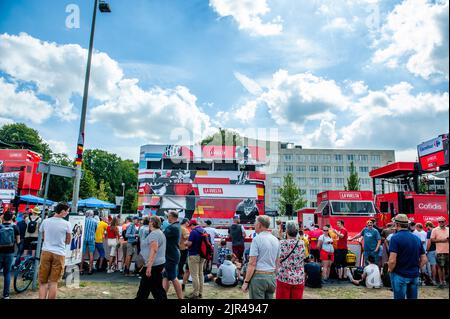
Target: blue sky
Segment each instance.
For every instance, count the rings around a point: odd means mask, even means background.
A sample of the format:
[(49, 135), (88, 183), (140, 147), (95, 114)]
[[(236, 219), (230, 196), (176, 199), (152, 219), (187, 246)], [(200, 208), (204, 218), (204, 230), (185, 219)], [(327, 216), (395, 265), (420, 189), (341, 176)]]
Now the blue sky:
[[(227, 127), (249, 133), (249, 128), (279, 129), (278, 138), (311, 147), (372, 148), (397, 149), (399, 158), (414, 160), (416, 144), (448, 131), (448, 1), (406, 0), (402, 1), (362, 0), (331, 1), (254, 0), (141, 0), (129, 1), (111, 0), (112, 14), (97, 14), (94, 62), (92, 72), (86, 140), (86, 148), (102, 148), (136, 160), (140, 145), (146, 143), (175, 143), (169, 138), (178, 129), (191, 134), (206, 134), (218, 127)], [(78, 127), (93, 1), (29, 0), (0, 0), (0, 123), (23, 122), (37, 129), (55, 150), (74, 155)], [(68, 28), (66, 7), (72, 4), (80, 8), (79, 28)]]

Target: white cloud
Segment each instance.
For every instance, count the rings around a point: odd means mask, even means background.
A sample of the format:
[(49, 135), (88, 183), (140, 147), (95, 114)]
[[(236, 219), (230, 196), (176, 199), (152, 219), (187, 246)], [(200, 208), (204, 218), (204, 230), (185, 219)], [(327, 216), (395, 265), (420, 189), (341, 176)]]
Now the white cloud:
[(47, 139), (49, 140), (44, 141), (48, 143), (51, 149), (54, 153), (62, 153), (69, 154), (69, 149), (67, 145), (64, 141), (55, 140), (51, 139)]
[(6, 118), (4, 118), (0, 117), (0, 127), (7, 124), (11, 124), (15, 122), (10, 119)]
[(41, 100), (30, 90), (25, 90), (19, 91), (16, 84), (6, 82), (3, 78), (0, 78), (0, 116), (21, 120), (30, 121), (34, 123), (41, 123), (52, 115), (52, 107), (45, 102)]
[(106, 123), (118, 137), (127, 138), (142, 138), (150, 142), (162, 142), (167, 141), (168, 137), (177, 130), (180, 129), (189, 134), (188, 139), (192, 139), (194, 134), (208, 134), (211, 128), (210, 119), (206, 114), (202, 113), (196, 103), (198, 99), (185, 87), (181, 86), (171, 89), (153, 88), (149, 90), (144, 90), (139, 87), (137, 80), (122, 80), (119, 85), (120, 94), (104, 103), (92, 109), (89, 118), (91, 123)]
[(247, 91), (254, 95), (257, 95), (261, 93), (263, 91), (262, 90), (259, 84), (255, 81), (249, 78), (243, 74), (238, 72), (234, 72), (234, 74), (237, 80), (245, 87)]
[(445, 0), (441, 2), (434, 3), (424, 0), (405, 0), (401, 4), (397, 5), (391, 13), (387, 16), (385, 24), (382, 26), (380, 39), (374, 42), (374, 47), (377, 48), (373, 56), (373, 62), (378, 63), (383, 63), (390, 68), (396, 68), (400, 66), (405, 66), (409, 72), (417, 76), (427, 79), (438, 76), (448, 80), (449, 66), (449, 35), (448, 31), (449, 25), (449, 1)]
[(418, 157), (417, 148), (410, 148), (412, 149), (407, 149), (399, 151), (396, 151), (395, 156), (396, 161), (409, 162), (413, 162), (418, 161)]
[(368, 89), (368, 86), (363, 82), (365, 81), (355, 81), (357, 82), (353, 82), (349, 85), (354, 95), (361, 95), (366, 93)]
[(238, 24), (240, 29), (249, 31), (251, 35), (264, 36), (277, 35), (282, 33), (283, 28), (281, 18), (278, 16), (270, 22), (263, 22), (262, 17), (271, 11), (267, 3), (267, 0), (210, 0), (209, 4), (216, 12), (216, 13), (222, 17), (231, 16)]
[(342, 17), (337, 17), (333, 19), (322, 28), (323, 31), (338, 31), (349, 32), (353, 32), (354, 30), (350, 23), (348, 23), (346, 19)]
[[(145, 90), (138, 85), (138, 80), (125, 78), (123, 70), (117, 62), (104, 53), (97, 52), (93, 55), (89, 93), (90, 102), (94, 105), (88, 115), (88, 120), (92, 123), (100, 123), (111, 129), (113, 133), (122, 138), (141, 138), (155, 142), (165, 142), (175, 129), (182, 130), (191, 134), (209, 133), (212, 126), (208, 115), (202, 112), (197, 103), (197, 99), (185, 86), (176, 86), (173, 90), (156, 87)], [(8, 74), (14, 81), (35, 84), (37, 93), (46, 95), (56, 102), (51, 106), (37, 98), (32, 90), (23, 90), (15, 93), (16, 87), (0, 78), (0, 116), (19, 118), (27, 119), (35, 123), (40, 123), (51, 116), (53, 108), (61, 119), (73, 120), (75, 116), (71, 99), (75, 93), (82, 97), (87, 50), (72, 44), (63, 45), (45, 42), (23, 33), (17, 36), (5, 34), (0, 35), (0, 69)], [(51, 140), (55, 148), (64, 150), (65, 146), (58, 141)]]
[[(63, 45), (42, 41), (24, 33), (17, 35), (10, 35), (5, 33), (0, 35), (0, 69), (8, 74), (16, 80), (32, 83), (36, 85), (38, 93), (47, 95), (54, 99), (54, 110), (61, 119), (72, 120), (76, 118), (70, 98), (75, 94), (82, 96), (87, 57), (87, 50), (76, 44), (69, 44)], [(104, 53), (95, 52), (92, 59), (91, 74), (89, 93), (89, 97), (104, 101), (116, 92), (117, 84), (123, 77), (123, 73), (117, 62)]]

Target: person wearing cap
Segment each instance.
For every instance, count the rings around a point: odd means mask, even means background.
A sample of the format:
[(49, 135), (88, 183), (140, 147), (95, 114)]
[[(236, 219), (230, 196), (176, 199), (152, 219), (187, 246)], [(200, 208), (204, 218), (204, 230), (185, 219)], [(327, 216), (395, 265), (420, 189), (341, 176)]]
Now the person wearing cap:
[(187, 244), (189, 255), (188, 259), (189, 269), (192, 277), (193, 291), (191, 295), (186, 298), (191, 299), (197, 299), (202, 298), (204, 278), (203, 272), (204, 266), (206, 260), (200, 256), (201, 243), (202, 239), (202, 235), (205, 231), (194, 218), (190, 222), (192, 229), (188, 239)]
[(433, 285), (436, 285), (437, 279), (437, 270), (436, 249), (436, 244), (433, 242), (431, 242), (431, 235), (432, 231), (435, 227), (432, 221), (427, 221), (425, 225), (427, 230), (427, 257), (428, 261), (427, 266), (427, 271), (428, 275), (432, 278)]
[(446, 279), (446, 271), (448, 276), (449, 258), (449, 229), (446, 225), (446, 219), (442, 216), (438, 218), (439, 226), (433, 229), (430, 238), (432, 243), (436, 243), (436, 250), (437, 270), (439, 281), (438, 288), (444, 288), (446, 285), (445, 277)]
[(365, 265), (368, 266), (368, 256), (373, 255), (375, 259), (375, 264), (379, 265), (378, 264), (379, 254), (379, 250), (381, 243), (381, 236), (378, 230), (373, 227), (374, 225), (372, 220), (368, 220), (364, 229), (360, 233), (353, 237), (348, 239), (350, 241), (363, 237), (364, 241), (364, 247), (363, 245)]
[(27, 226), (24, 238), (24, 256), (27, 256), (30, 250), (33, 257), (35, 256), (39, 231), (39, 227), (42, 221), (40, 214), (40, 208), (36, 206), (31, 210), (31, 214), (25, 220)]
[(424, 248), (419, 238), (409, 231), (409, 222), (408, 217), (404, 214), (398, 214), (395, 218), (397, 233), (393, 235), (390, 241), (389, 248), (390, 253), (388, 263), (388, 270), (391, 275), (391, 282), (394, 299), (418, 299), (418, 288), (420, 271), (427, 261)]

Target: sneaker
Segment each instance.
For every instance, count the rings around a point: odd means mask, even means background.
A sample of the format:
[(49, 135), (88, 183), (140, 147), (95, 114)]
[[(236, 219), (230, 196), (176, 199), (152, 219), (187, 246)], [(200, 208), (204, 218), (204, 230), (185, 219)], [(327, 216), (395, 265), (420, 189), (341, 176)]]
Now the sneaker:
[(5, 296), (1, 299), (10, 299), (10, 297), (9, 296)]
[(115, 272), (111, 269), (108, 269), (107, 271), (107, 275), (108, 274)]
[(440, 283), (439, 283), (437, 287), (440, 289), (442, 289), (446, 286), (444, 284)]
[(199, 299), (200, 297), (201, 296), (197, 296), (192, 294), (184, 297), (186, 298), (184, 299)]

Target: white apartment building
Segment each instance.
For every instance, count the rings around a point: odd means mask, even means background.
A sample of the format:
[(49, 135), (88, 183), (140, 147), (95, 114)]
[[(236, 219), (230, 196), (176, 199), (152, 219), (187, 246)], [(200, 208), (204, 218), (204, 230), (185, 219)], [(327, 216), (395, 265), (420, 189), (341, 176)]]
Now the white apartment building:
[(266, 206), (277, 209), (279, 198), (279, 189), (283, 183), (283, 177), (288, 173), (292, 173), (295, 182), (300, 189), (306, 191), (305, 198), (308, 202), (307, 207), (317, 207), (316, 195), (321, 192), (327, 190), (343, 190), (350, 173), (350, 163), (353, 162), (360, 179), (361, 190), (372, 190), (372, 182), (369, 176), (369, 172), (374, 169), (395, 161), (395, 155), (394, 150), (342, 149), (305, 149), (300, 146), (289, 143), (278, 143), (278, 163), (276, 173), (267, 175), (266, 186)]

